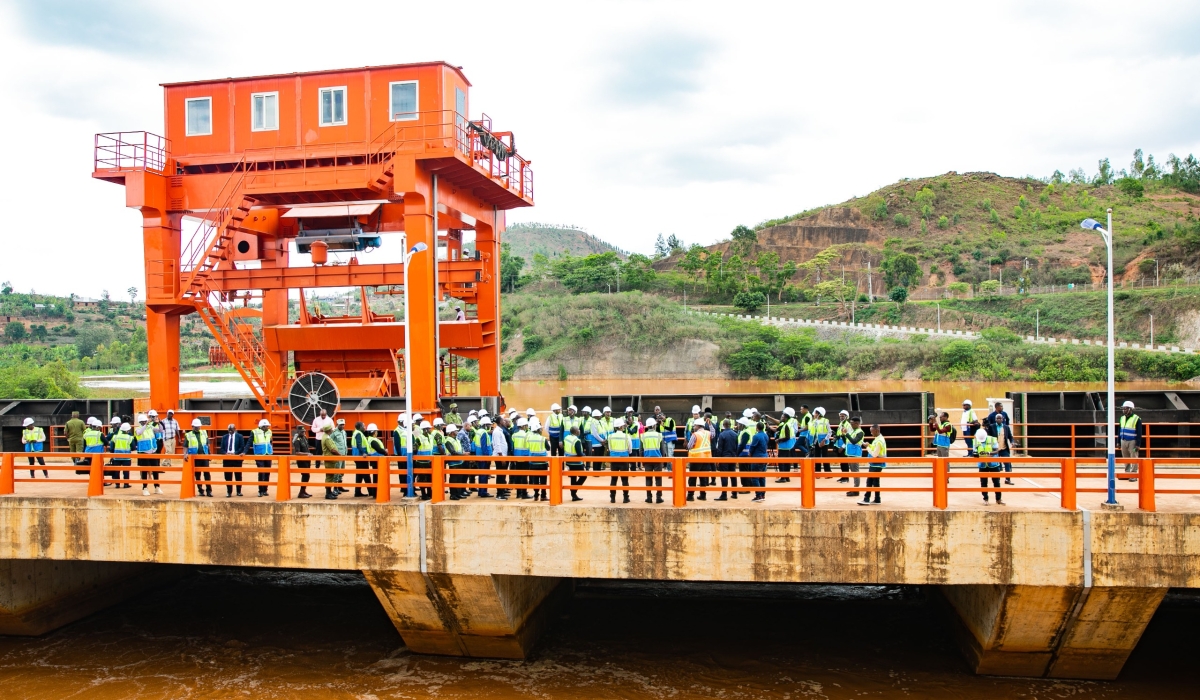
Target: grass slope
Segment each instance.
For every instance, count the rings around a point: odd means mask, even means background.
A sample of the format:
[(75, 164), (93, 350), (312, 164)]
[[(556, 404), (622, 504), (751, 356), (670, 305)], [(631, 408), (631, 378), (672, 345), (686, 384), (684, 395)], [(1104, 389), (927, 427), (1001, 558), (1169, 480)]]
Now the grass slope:
[(503, 234), (503, 242), (509, 245), (511, 255), (524, 258), (528, 263), (532, 262), (534, 254), (542, 254), (549, 258), (568, 253), (573, 256), (581, 256), (612, 251), (624, 258), (627, 254), (620, 249), (582, 230), (568, 226), (561, 226), (530, 223), (510, 225)]

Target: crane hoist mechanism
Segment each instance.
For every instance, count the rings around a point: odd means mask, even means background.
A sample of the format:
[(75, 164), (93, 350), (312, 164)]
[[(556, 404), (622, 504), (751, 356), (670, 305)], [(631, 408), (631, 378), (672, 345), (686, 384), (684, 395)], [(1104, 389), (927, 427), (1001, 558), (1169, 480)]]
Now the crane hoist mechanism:
[[(216, 418), (250, 428), (266, 416), (276, 431), (289, 427), (319, 405), (348, 419), (389, 425), (402, 410), (438, 414), (451, 398), (462, 407), (498, 408), (500, 401), (500, 248), (507, 210), (534, 205), (531, 163), (516, 151), (513, 132), (494, 130), (490, 116), (468, 117), (470, 84), (462, 70), (444, 61), (164, 84), (165, 134), (115, 132), (96, 135), (93, 177), (125, 186), (125, 203), (142, 213), (151, 407)], [(209, 357), (232, 365), (250, 388), (254, 401), (180, 397), (180, 318), (196, 313), (215, 339)], [(338, 313), (309, 307), (308, 299), (346, 288), (358, 290), (359, 308)], [(405, 290), (407, 319), (370, 308), (373, 297)], [(458, 367), (467, 360), (478, 363), (478, 396), (458, 396)], [(464, 306), (466, 320), (439, 321), (438, 307), (451, 301)], [(406, 263), (388, 259), (389, 237), (416, 253)], [(329, 264), (334, 255), (351, 257), (345, 264)], [(319, 387), (337, 397), (331, 405)]]

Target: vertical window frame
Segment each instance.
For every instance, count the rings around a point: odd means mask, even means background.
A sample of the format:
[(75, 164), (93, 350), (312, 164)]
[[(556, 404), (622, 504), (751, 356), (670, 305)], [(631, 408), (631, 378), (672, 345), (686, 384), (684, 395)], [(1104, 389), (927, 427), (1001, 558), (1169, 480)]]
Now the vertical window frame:
[[(349, 109), (348, 90), (347, 86), (343, 85), (341, 86), (331, 86), (318, 88), (318, 98), (317, 102), (318, 114), (318, 123), (319, 127), (347, 126), (348, 122), (348, 113)], [(334, 92), (339, 90), (342, 94), (343, 112), (341, 121), (333, 120), (327, 123), (323, 120), (323, 97), (326, 92)], [(331, 118), (335, 115), (331, 114)]]
[[(185, 137), (200, 136), (211, 136), (213, 132), (214, 117), (213, 112), (213, 101), (212, 96), (206, 96), (202, 97), (185, 98), (184, 112), (185, 124)], [(191, 128), (190, 111), (190, 107), (193, 102), (206, 102), (208, 106), (208, 132), (193, 132)]]
[[(420, 95), (419, 80), (400, 80), (389, 82), (389, 122), (415, 121), (419, 119), (420, 111)], [(411, 116), (397, 117), (395, 101), (395, 87), (399, 85), (406, 85), (410, 84), (414, 86), (414, 110), (410, 113), (404, 113)]]
[[(256, 92), (251, 94), (250, 105), (251, 103), (251, 132), (279, 131), (279, 91), (269, 91), (267, 92)], [(260, 97), (265, 98), (270, 97), (274, 97), (275, 102), (274, 117), (274, 126), (255, 127), (255, 111), (256, 107), (255, 102)]]

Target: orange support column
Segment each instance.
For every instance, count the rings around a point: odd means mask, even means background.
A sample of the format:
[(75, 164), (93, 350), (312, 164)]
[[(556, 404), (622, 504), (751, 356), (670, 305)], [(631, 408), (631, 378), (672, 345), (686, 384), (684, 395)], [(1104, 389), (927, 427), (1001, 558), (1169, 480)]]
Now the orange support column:
[(672, 485), (673, 505), (676, 507), (684, 507), (686, 504), (686, 499), (687, 487), (685, 475), (685, 460), (681, 457), (675, 457), (672, 461)]
[(149, 360), (149, 373), (151, 406), (162, 412), (178, 407), (179, 399), (179, 357), (180, 317), (172, 313), (161, 313), (149, 306), (146, 311), (147, 323), (147, 342), (150, 349)]
[(933, 504), (935, 508), (942, 509), (948, 508), (948, 464), (945, 458), (935, 458), (933, 462)]
[(501, 364), (499, 340), (500, 329), (500, 245), (503, 217), (503, 212), (493, 210), (493, 222), (479, 221), (476, 226), (476, 248), (484, 264), (483, 279), (477, 284), (479, 292), (476, 311), (482, 326), (485, 342), (479, 353), (478, 361), (481, 396), (499, 396)]
[(180, 489), (179, 498), (184, 499), (192, 498), (195, 494), (195, 470), (192, 456), (188, 455), (183, 458), (181, 462), (181, 468)]
[(97, 455), (90, 457), (88, 488), (87, 497), (97, 497), (103, 495), (103, 476), (102, 467), (103, 457)]
[(802, 508), (810, 509), (815, 507), (815, 462), (809, 458), (805, 458), (801, 463), (801, 502)]
[(431, 482), (432, 492), (431, 503), (441, 503), (444, 499), (444, 486), (445, 482), (444, 459), (441, 455), (436, 455), (432, 457), (431, 466)]
[(409, 325), (408, 340), (413, 347), (404, 349), (410, 358), (412, 376), (407, 378), (411, 383), (412, 406), (406, 407), (410, 412), (439, 413), (438, 400), (439, 390), (435, 325), (436, 321), (436, 295), (434, 291), (436, 256), (436, 242), (433, 227), (433, 214), (428, 194), (430, 187), (430, 176), (415, 164), (398, 163), (396, 168), (407, 167), (417, 168), (414, 179), (420, 191), (404, 193), (406, 246), (410, 250), (421, 242), (428, 248), (412, 256), (405, 268), (405, 291), (407, 308), (412, 317), (404, 320)]
[(377, 503), (385, 503), (390, 502), (390, 490), (389, 458), (385, 457), (379, 457), (376, 463), (377, 470), (376, 485), (377, 492), (376, 499)]
[(10, 495), (14, 493), (15, 482), (14, 467), (14, 453), (4, 453), (0, 458), (0, 495)]
[(559, 456), (551, 457), (549, 472), (549, 497), (551, 505), (561, 505), (562, 501), (562, 487), (563, 457)]
[(1151, 512), (1156, 511), (1155, 490), (1155, 475), (1153, 461), (1147, 458), (1139, 459), (1138, 470), (1139, 508), (1144, 511)]
[(1062, 461), (1061, 478), (1061, 482), (1060, 486), (1061, 490), (1060, 501), (1063, 508), (1069, 510), (1077, 510), (1077, 467), (1075, 458), (1067, 458)]
[(276, 501), (287, 501), (291, 499), (291, 458), (287, 456), (277, 456), (277, 473), (276, 496)]

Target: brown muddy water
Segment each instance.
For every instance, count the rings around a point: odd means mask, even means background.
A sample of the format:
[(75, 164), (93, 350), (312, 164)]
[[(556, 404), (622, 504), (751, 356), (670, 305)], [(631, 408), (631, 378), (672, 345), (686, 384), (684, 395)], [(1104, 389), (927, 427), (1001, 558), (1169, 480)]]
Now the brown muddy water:
[(0, 688), (5, 698), (239, 698), (781, 698), (1124, 698), (1137, 699), (1196, 698), (1195, 665), (1200, 605), (1181, 592), (1167, 597), (1117, 682), (1098, 682), (978, 677), (962, 661), (935, 593), (912, 587), (744, 586), (583, 581), (527, 662), (420, 657), (409, 653), (360, 574), (202, 568), (173, 584), (37, 639), (0, 637)]

